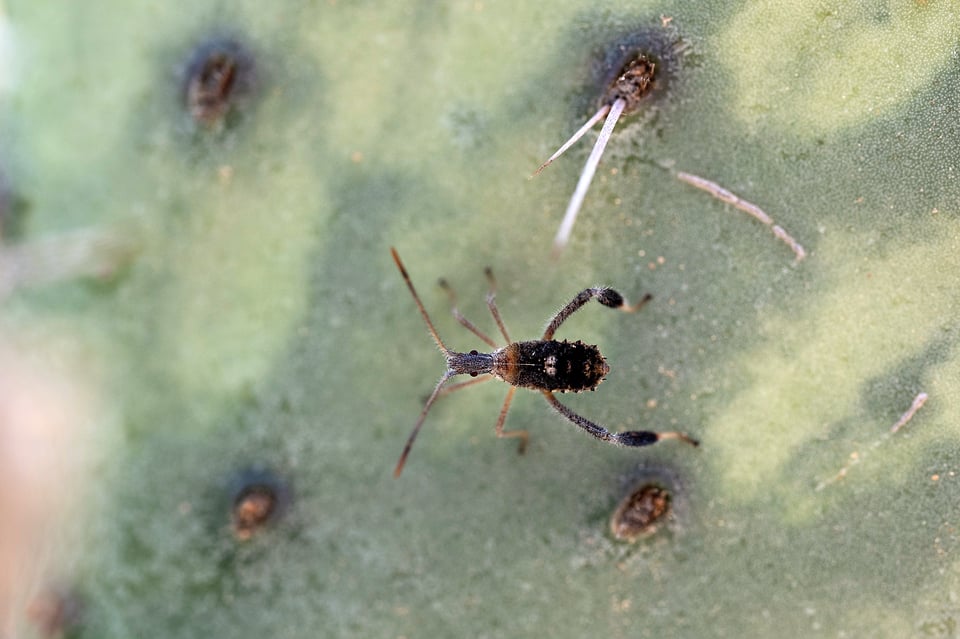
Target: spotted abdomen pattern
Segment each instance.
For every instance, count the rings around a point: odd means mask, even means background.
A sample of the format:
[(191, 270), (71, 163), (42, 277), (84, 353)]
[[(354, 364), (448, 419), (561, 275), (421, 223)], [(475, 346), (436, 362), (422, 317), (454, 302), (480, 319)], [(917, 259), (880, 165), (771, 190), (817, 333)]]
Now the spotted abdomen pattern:
[(595, 389), (609, 371), (609, 367), (597, 346), (580, 342), (545, 340), (516, 342), (504, 348), (495, 355), (494, 373), (510, 384), (540, 390), (576, 392)]

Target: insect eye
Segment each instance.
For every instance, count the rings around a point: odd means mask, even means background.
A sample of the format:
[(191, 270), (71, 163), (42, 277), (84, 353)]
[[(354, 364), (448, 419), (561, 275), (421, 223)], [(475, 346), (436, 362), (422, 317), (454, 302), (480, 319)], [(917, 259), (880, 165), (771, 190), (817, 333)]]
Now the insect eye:
[(477, 350), (471, 350), (469, 354), (472, 355), (477, 355), (479, 354)]

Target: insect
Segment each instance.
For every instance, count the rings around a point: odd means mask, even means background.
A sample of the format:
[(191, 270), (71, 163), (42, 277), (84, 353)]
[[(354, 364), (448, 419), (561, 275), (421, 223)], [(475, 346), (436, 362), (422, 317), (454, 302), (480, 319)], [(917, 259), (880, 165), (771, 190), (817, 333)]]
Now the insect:
[[(651, 445), (662, 439), (678, 439), (697, 446), (696, 440), (681, 432), (628, 431), (613, 433), (574, 412), (556, 399), (554, 393), (592, 391), (604, 380), (610, 368), (596, 346), (575, 342), (553, 340), (554, 334), (566, 319), (592, 299), (608, 307), (628, 312), (638, 311), (652, 297), (648, 295), (635, 305), (630, 307), (617, 291), (603, 287), (588, 288), (579, 293), (553, 317), (539, 340), (513, 342), (509, 336), (495, 302), (496, 283), (491, 269), (485, 269), (490, 288), (486, 298), (488, 308), (508, 345), (498, 348), (495, 342), (461, 314), (456, 305), (456, 297), (450, 285), (441, 280), (441, 285), (451, 297), (453, 314), (457, 321), (494, 349), (490, 354), (472, 350), (466, 353), (449, 350), (441, 339), (416, 291), (407, 271), (395, 248), (391, 248), (391, 254), (427, 326), (431, 336), (446, 358), (447, 368), (424, 405), (394, 470), (394, 476), (399, 478), (410, 451), (429, 410), (439, 396), (495, 377), (511, 384), (494, 428), (498, 438), (519, 438), (518, 452), (523, 454), (530, 436), (526, 430), (504, 430), (505, 420), (516, 389), (522, 387), (541, 392), (548, 403), (561, 415), (597, 439), (618, 445), (636, 447)], [(446, 381), (457, 375), (467, 375), (477, 378), (446, 386)]]
[(637, 110), (642, 100), (654, 87), (655, 62), (645, 55), (640, 54), (628, 62), (609, 86), (601, 101), (601, 105), (596, 113), (588, 119), (586, 123), (545, 162), (536, 170), (533, 176), (537, 175), (581, 138), (600, 120), (604, 119), (601, 131), (583, 169), (554, 240), (553, 253), (558, 255), (565, 247), (569, 240), (575, 222), (606, 146), (617, 122), (622, 115), (631, 113)]

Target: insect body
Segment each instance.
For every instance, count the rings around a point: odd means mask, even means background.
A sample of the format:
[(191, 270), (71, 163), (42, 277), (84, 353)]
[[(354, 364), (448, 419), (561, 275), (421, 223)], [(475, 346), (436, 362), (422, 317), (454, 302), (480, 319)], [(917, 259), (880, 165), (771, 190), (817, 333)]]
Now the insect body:
[(597, 347), (579, 341), (575, 342), (548, 340), (537, 340), (512, 343), (496, 352), (495, 359), (500, 365), (495, 368), (494, 374), (512, 385), (537, 390), (560, 391), (573, 391), (594, 390), (609, 371), (609, 367)]
[[(551, 406), (563, 416), (598, 439), (623, 446), (645, 446), (667, 438), (679, 439), (696, 446), (698, 442), (684, 433), (670, 432), (632, 431), (613, 433), (577, 414), (556, 399), (554, 392), (577, 392), (596, 389), (609, 371), (609, 367), (596, 345), (553, 340), (555, 332), (568, 317), (592, 299), (596, 299), (603, 305), (628, 312), (636, 311), (650, 299), (649, 294), (634, 306), (627, 305), (622, 296), (612, 289), (599, 287), (586, 289), (577, 295), (553, 317), (540, 340), (514, 342), (510, 339), (495, 302), (495, 281), (489, 268), (486, 272), (490, 285), (486, 303), (507, 345), (499, 348), (494, 341), (463, 316), (456, 307), (456, 297), (451, 287), (441, 280), (453, 303), (453, 315), (460, 323), (495, 350), (489, 354), (473, 350), (466, 353), (452, 351), (446, 347), (431, 321), (396, 250), (391, 247), (391, 254), (412, 295), (433, 339), (447, 359), (447, 369), (428, 398), (412, 431), (394, 471), (396, 478), (400, 475), (412, 446), (430, 408), (439, 396), (496, 377), (511, 385), (495, 426), (496, 437), (512, 437), (520, 439), (518, 452), (523, 453), (530, 435), (524, 430), (504, 430), (504, 424), (516, 388), (522, 387), (540, 391)], [(455, 375), (468, 375), (476, 379), (444, 386)]]

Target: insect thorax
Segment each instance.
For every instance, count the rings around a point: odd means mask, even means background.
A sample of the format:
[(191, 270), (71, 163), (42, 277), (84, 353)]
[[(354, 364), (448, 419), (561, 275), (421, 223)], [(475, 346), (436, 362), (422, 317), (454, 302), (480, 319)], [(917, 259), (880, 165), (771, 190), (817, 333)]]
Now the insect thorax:
[(509, 383), (518, 386), (543, 390), (576, 392), (595, 389), (609, 371), (609, 367), (597, 347), (579, 342), (543, 340), (512, 343), (495, 354), (494, 373)]

